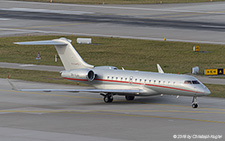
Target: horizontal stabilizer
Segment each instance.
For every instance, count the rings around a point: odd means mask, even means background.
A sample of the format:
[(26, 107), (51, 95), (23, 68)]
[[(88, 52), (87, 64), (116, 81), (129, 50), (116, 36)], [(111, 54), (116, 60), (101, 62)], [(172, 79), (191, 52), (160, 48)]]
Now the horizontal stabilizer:
[(52, 40), (47, 40), (45, 41), (38, 41), (24, 42), (14, 42), (14, 44), (21, 45), (68, 45), (65, 43)]

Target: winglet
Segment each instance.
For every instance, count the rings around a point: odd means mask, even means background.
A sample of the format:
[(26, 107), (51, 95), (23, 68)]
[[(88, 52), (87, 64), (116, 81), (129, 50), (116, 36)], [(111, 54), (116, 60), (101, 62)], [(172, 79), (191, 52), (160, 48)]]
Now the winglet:
[(8, 78), (7, 79), (12, 88), (12, 90), (19, 91)]
[(157, 68), (159, 73), (164, 73), (164, 72), (159, 64), (157, 64)]

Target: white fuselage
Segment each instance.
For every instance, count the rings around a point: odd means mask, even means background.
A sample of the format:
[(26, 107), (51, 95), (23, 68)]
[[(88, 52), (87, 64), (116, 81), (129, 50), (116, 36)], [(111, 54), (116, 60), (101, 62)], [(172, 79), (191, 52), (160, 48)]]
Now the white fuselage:
[[(78, 82), (82, 82), (93, 86), (98, 89), (121, 89), (140, 90), (140, 93), (136, 93), (135, 96), (146, 96), (164, 94), (173, 95), (196, 96), (204, 96), (210, 94), (210, 92), (206, 86), (205, 86), (193, 76), (176, 74), (160, 73), (152, 72), (136, 71), (124, 70), (120, 70), (115, 67), (108, 66), (104, 66), (100, 67), (96, 67), (91, 70), (97, 75), (93, 81), (89, 81), (88, 79), (81, 79), (77, 76), (70, 73), (62, 73), (62, 78), (72, 80)], [(121, 95), (126, 95), (124, 94), (118, 94)], [(185, 83), (188, 82), (190, 83)]]

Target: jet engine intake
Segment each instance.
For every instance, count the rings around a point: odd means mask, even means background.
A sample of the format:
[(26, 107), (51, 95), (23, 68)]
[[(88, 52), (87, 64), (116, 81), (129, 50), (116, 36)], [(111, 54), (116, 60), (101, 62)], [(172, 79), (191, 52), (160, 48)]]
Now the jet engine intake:
[(95, 78), (95, 74), (93, 70), (89, 69), (75, 69), (77, 70), (63, 71), (61, 72), (61, 76), (64, 77), (69, 78), (82, 79), (90, 81), (93, 81)]

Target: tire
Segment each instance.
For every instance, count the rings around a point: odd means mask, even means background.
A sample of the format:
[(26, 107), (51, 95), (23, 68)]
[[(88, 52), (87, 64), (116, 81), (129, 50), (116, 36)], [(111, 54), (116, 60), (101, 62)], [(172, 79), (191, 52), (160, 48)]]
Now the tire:
[(109, 95), (105, 95), (107, 96), (104, 96), (104, 102), (107, 103), (111, 103), (113, 100), (113, 96)]
[(198, 104), (192, 104), (192, 108), (198, 108)]
[(135, 99), (135, 96), (125, 96), (125, 97), (127, 101), (131, 101)]

